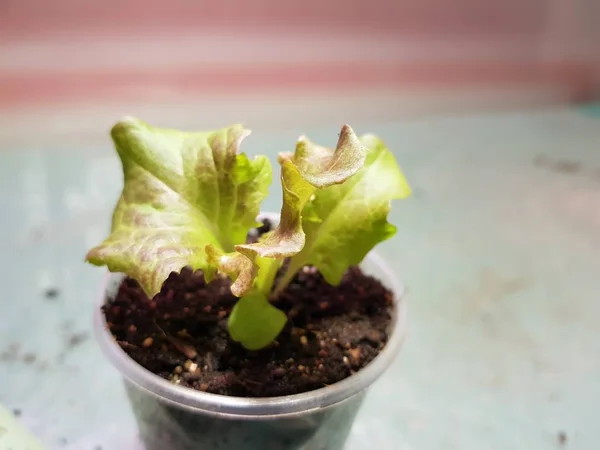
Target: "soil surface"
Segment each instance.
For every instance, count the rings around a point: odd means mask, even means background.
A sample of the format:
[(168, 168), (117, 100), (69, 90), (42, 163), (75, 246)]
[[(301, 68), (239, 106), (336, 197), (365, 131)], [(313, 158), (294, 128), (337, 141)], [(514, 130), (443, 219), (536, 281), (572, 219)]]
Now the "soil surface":
[[(362, 273), (358, 267), (350, 268), (339, 286), (330, 286), (315, 268), (306, 266), (288, 287), (273, 303), (288, 315), (288, 324), (275, 342), (263, 350), (250, 352), (228, 338), (227, 318), (237, 299), (230, 292), (228, 279), (218, 278), (209, 284), (205, 283), (202, 272), (183, 268), (180, 274), (172, 273), (165, 282), (160, 293), (150, 300), (135, 280), (128, 278), (123, 281), (114, 302), (103, 308), (109, 328), (119, 345), (138, 363), (171, 382), (199, 390), (224, 395), (250, 397), (267, 397), (294, 394), (317, 389), (340, 381), (367, 365), (384, 347), (391, 318), (393, 294), (377, 280)], [(267, 232), (271, 226), (267, 221), (258, 231)], [(248, 241), (257, 240), (255, 234)]]

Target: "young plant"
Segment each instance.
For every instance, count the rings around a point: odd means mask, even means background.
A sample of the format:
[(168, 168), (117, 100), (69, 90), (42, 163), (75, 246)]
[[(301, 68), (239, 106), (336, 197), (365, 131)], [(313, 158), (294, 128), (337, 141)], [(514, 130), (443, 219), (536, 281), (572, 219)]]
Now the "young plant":
[[(378, 137), (368, 135), (358, 138), (347, 124), (343, 127), (335, 150), (316, 145), (304, 137), (299, 138), (294, 152), (279, 154), (283, 200), (279, 225), (256, 243), (246, 244), (247, 233), (257, 225), (256, 219), (272, 179), (271, 165), (266, 157), (258, 156), (252, 160), (239, 151), (240, 143), (251, 132), (237, 125), (210, 132), (186, 132), (152, 127), (136, 119), (127, 118), (116, 124), (110, 132), (123, 167), (124, 187), (113, 214), (111, 235), (102, 243), (88, 252), (86, 260), (97, 266), (106, 265), (111, 272), (122, 272), (137, 280), (149, 297), (156, 295), (171, 272), (178, 272), (185, 266), (203, 270), (208, 283), (218, 271), (232, 279), (231, 292), (239, 298), (230, 315), (228, 323), (231, 338), (251, 350), (260, 349), (270, 344), (282, 330), (288, 318), (268, 300), (283, 291), (302, 267), (313, 264), (329, 283), (337, 286), (348, 268), (359, 263), (375, 245), (391, 237), (397, 229), (387, 221), (391, 199), (401, 199), (410, 195), (410, 189), (392, 154)], [(276, 275), (287, 257), (290, 263), (275, 286)]]

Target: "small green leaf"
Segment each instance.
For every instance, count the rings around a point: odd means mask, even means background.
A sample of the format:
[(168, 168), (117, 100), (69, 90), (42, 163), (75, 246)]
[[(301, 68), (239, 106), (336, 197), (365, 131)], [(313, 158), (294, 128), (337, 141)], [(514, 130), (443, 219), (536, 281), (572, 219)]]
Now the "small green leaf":
[(212, 245), (207, 245), (205, 250), (207, 255), (207, 260), (208, 264), (205, 270), (205, 279), (208, 283), (214, 278), (216, 269), (220, 272), (228, 276), (233, 282), (231, 286), (231, 292), (236, 296), (240, 297), (249, 291), (257, 274), (258, 266), (255, 262), (237, 252), (223, 253), (219, 249)]
[[(232, 252), (225, 254), (211, 245), (207, 245), (206, 249), (208, 265), (204, 272), (205, 280), (210, 283), (218, 271), (228, 276), (233, 282), (231, 286), (231, 291), (235, 296), (240, 297), (252, 290), (253, 284), (258, 291), (268, 297), (274, 280), (281, 265), (282, 261), (277, 259), (265, 258), (258, 256), (252, 259), (240, 253)], [(261, 241), (265, 240), (268, 234), (261, 236)]]
[(262, 294), (258, 292), (255, 292), (243, 297), (237, 302), (232, 311), (228, 321), (229, 332), (232, 339), (240, 343), (249, 350), (258, 350), (267, 346), (277, 337), (287, 322), (287, 318), (284, 313), (269, 303), (268, 299)]
[[(361, 137), (361, 141), (367, 149), (367, 157), (363, 168), (355, 175), (342, 184), (334, 185), (318, 191), (303, 211), (303, 228), (306, 234), (306, 241), (302, 251), (291, 258), (290, 265), (278, 287), (278, 291), (287, 284), (298, 270), (308, 264), (316, 266), (330, 284), (338, 284), (348, 267), (358, 264), (374, 246), (394, 235), (397, 228), (387, 221), (391, 200), (407, 198), (411, 192), (408, 184), (395, 160), (394, 156), (381, 140), (371, 134)], [(294, 155), (298, 165), (319, 165), (319, 158), (314, 156), (322, 153), (321, 148), (314, 151)]]
[[(295, 152), (303, 157), (297, 158), (289, 154), (280, 154), (283, 201), (279, 225), (262, 240), (256, 243), (235, 245), (235, 249), (240, 256), (231, 256), (236, 262), (235, 281), (233, 289), (235, 295), (243, 295), (249, 293), (253, 288), (254, 273), (248, 273), (242, 276), (237, 269), (242, 269), (255, 271), (257, 258), (267, 258), (282, 259), (296, 254), (301, 251), (305, 243), (305, 236), (302, 226), (302, 212), (309, 200), (318, 190), (344, 182), (363, 167), (366, 151), (350, 127), (346, 124), (342, 129), (335, 151), (317, 146), (304, 137), (299, 138)], [(219, 269), (225, 273), (229, 273), (226, 266)], [(241, 255), (253, 263), (249, 266)], [(267, 287), (265, 283), (260, 289), (265, 291)]]
[(238, 153), (240, 142), (251, 132), (238, 125), (211, 132), (186, 132), (152, 127), (136, 119), (127, 118), (116, 124), (110, 132), (123, 167), (124, 187), (113, 215), (111, 234), (104, 242), (89, 252), (86, 259), (94, 265), (106, 265), (111, 272), (123, 272), (137, 280), (150, 297), (157, 293), (170, 273), (187, 265), (195, 269), (207, 267), (205, 248), (208, 244), (221, 251), (232, 251), (235, 245), (244, 242), (249, 229), (255, 225), (261, 202), (265, 197), (272, 177), (271, 166), (267, 158), (261, 156), (250, 161), (246, 155)]

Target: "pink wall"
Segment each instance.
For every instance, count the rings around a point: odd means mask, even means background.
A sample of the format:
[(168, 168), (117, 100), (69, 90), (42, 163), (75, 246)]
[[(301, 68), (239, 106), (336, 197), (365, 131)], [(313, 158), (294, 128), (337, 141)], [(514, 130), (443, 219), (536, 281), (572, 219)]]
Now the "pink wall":
[(545, 28), (550, 9), (548, 0), (538, 0), (490, 2), (478, 0), (423, 0), (401, 1), (390, 0), (360, 1), (320, 0), (287, 1), (275, 0), (226, 0), (212, 1), (174, 0), (168, 1), (146, 0), (114, 0), (101, 2), (88, 0), (3, 0), (1, 8), (0, 28), (4, 33), (22, 35), (32, 33), (51, 32), (102, 30), (106, 28), (125, 30), (144, 28), (162, 29), (231, 26), (250, 28), (269, 26), (287, 26), (340, 28), (344, 29), (358, 27), (366, 31), (390, 31), (410, 35), (440, 35), (491, 36), (508, 34), (527, 36), (539, 35)]
[(551, 85), (564, 89), (573, 100), (589, 99), (597, 93), (599, 84), (600, 2), (589, 0), (508, 0), (493, 3), (479, 0), (376, 0), (372, 1), (308, 0), (297, 2), (278, 0), (220, 0), (213, 2), (198, 0), (105, 0), (5, 0), (0, 3), (0, 105), (60, 101), (91, 96), (107, 99), (124, 95), (150, 97), (157, 86), (193, 93), (217, 89), (266, 89), (275, 85), (288, 88), (347, 86), (384, 86), (391, 87), (478, 85)]

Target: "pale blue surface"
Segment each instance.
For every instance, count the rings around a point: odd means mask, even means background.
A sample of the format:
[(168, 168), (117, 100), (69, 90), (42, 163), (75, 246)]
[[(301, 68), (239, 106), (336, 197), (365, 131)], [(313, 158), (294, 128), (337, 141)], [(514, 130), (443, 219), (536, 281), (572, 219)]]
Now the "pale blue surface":
[[(410, 331), (400, 359), (370, 393), (353, 431), (348, 450), (527, 449), (559, 449), (558, 432), (566, 432), (566, 449), (600, 449), (598, 418), (600, 387), (600, 119), (574, 111), (558, 110), (552, 112), (428, 120), (382, 124), (352, 124), (357, 131), (378, 133), (395, 152), (415, 192), (413, 198), (393, 205), (392, 221), (398, 225), (399, 235), (378, 249), (396, 269), (408, 288)], [(70, 147), (68, 142), (60, 147), (0, 149), (1, 266), (3, 292), (0, 325), (0, 403), (22, 411), (22, 420), (50, 448), (125, 450), (137, 448), (134, 423), (117, 373), (103, 357), (91, 338), (91, 306), (99, 292), (103, 271), (83, 264), (85, 250), (106, 235), (111, 209), (121, 187), (120, 168), (107, 136), (104, 146), (86, 149)], [(254, 134), (244, 145), (248, 154), (289, 150), (298, 134), (306, 132), (313, 140), (334, 145), (337, 126), (318, 129)], [(280, 189), (276, 185), (263, 209), (272, 211), (280, 206)], [(46, 288), (56, 287), (60, 294), (52, 300), (43, 295)], [(21, 343), (18, 351), (11, 350), (12, 343)]]

